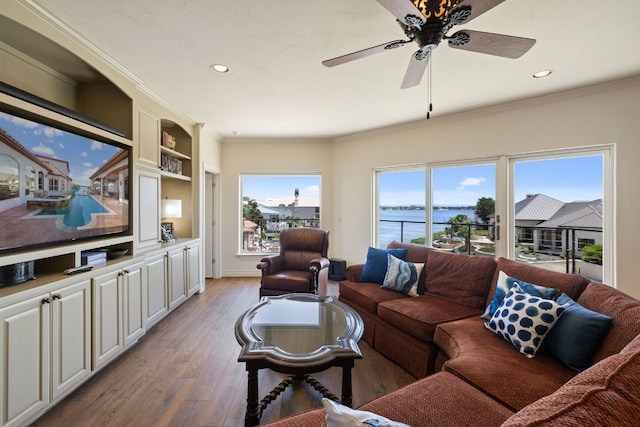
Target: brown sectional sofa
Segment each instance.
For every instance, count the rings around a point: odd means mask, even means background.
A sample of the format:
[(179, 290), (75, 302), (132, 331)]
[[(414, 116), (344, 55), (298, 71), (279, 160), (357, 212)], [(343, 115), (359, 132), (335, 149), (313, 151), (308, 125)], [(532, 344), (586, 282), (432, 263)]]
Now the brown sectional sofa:
[[(497, 259), (449, 254), (421, 246), (392, 242), (388, 248), (407, 248), (406, 261), (425, 263), (418, 286), (418, 298), (381, 288), (379, 284), (358, 282), (364, 265), (352, 265), (347, 270), (347, 280), (340, 282), (340, 300), (355, 309), (363, 319), (365, 327), (364, 340), (374, 348), (403, 367), (418, 379), (415, 383), (366, 404), (359, 408), (414, 426), (457, 425), (482, 426), (561, 425), (637, 425), (640, 415), (640, 301), (603, 284), (592, 282), (581, 276), (553, 272), (503, 258)], [(535, 357), (529, 358), (518, 352), (511, 343), (485, 328), (481, 315), (493, 297), (500, 270), (519, 280), (558, 289), (586, 308), (609, 316), (613, 319), (611, 327), (593, 355), (593, 365), (579, 373), (567, 367), (542, 345)], [(324, 413), (322, 409), (277, 421), (273, 426), (325, 426)]]

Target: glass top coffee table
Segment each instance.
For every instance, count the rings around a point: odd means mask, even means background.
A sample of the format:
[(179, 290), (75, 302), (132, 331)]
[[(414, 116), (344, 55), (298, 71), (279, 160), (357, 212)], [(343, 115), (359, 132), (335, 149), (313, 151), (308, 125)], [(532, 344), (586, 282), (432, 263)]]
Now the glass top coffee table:
[[(263, 410), (295, 380), (304, 380), (327, 398), (337, 400), (336, 396), (309, 375), (335, 366), (342, 367), (342, 389), (341, 404), (351, 406), (352, 402), (351, 372), (355, 359), (361, 359), (362, 355), (357, 344), (363, 334), (363, 324), (361, 318), (353, 309), (338, 301), (336, 297), (307, 294), (288, 294), (280, 296), (263, 297), (260, 302), (245, 312), (237, 321), (235, 327), (236, 339), (242, 347), (238, 361), (245, 362), (248, 376), (247, 410), (245, 420), (246, 427), (258, 425)], [(261, 401), (258, 401), (258, 370), (266, 368), (289, 375)]]

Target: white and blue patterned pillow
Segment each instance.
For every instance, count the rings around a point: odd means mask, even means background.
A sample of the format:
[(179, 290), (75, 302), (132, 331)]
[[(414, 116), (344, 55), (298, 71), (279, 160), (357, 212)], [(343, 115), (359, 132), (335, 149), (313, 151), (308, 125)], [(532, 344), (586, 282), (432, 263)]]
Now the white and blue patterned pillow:
[(325, 418), (328, 427), (352, 427), (363, 426), (386, 427), (411, 427), (406, 424), (394, 421), (371, 412), (359, 410), (355, 410), (326, 398), (322, 399), (326, 415)]
[(547, 299), (552, 299), (557, 295), (559, 291), (558, 289), (541, 286), (516, 279), (509, 276), (504, 272), (500, 270), (498, 277), (495, 293), (490, 303), (481, 317), (489, 321), (497, 309), (502, 303), (509, 290), (517, 283), (522, 290), (532, 295)]
[(387, 271), (381, 288), (396, 291), (411, 296), (418, 296), (417, 288), (420, 275), (424, 266), (424, 263), (413, 263), (402, 260), (388, 253), (387, 258), (388, 258)]
[(569, 304), (561, 305), (552, 300), (546, 299), (531, 295), (521, 289), (516, 283), (508, 292), (502, 304), (495, 312), (490, 320), (484, 324), (486, 328), (501, 336), (506, 340), (510, 342), (523, 354), (530, 358), (534, 357), (545, 337), (553, 327)]

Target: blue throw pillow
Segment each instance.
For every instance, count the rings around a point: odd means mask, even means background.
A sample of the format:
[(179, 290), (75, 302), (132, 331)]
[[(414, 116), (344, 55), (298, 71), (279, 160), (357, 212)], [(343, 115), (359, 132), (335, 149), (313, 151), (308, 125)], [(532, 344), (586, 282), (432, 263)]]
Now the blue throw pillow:
[(380, 249), (369, 247), (367, 254), (365, 265), (360, 275), (359, 282), (363, 282), (376, 283), (382, 285), (387, 271), (388, 260), (386, 255), (390, 254), (402, 260), (406, 258), (407, 249), (403, 248), (393, 249)]
[(559, 360), (572, 370), (579, 372), (589, 367), (593, 362), (592, 358), (600, 343), (611, 327), (613, 319), (606, 315), (589, 310), (579, 304), (563, 293), (556, 301), (561, 305), (570, 304), (561, 318), (547, 336), (544, 346)]
[(519, 352), (530, 358), (534, 357), (545, 338), (569, 305), (561, 305), (552, 300), (541, 298), (530, 294), (522, 290), (517, 283), (509, 291), (502, 302), (489, 321), (484, 323), (485, 327), (513, 344)]
[(489, 321), (497, 309), (502, 303), (506, 295), (513, 286), (517, 283), (523, 291), (531, 295), (546, 299), (553, 299), (560, 290), (554, 288), (550, 288), (525, 282), (511, 277), (502, 271), (500, 271), (497, 282), (495, 293), (490, 303), (481, 317)]

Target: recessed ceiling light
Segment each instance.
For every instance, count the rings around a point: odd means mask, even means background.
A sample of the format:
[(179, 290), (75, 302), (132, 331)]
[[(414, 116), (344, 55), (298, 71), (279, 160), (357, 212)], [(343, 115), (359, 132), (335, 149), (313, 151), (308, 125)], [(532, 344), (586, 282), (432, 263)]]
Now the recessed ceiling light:
[(215, 72), (223, 74), (229, 72), (229, 68), (227, 66), (220, 64), (214, 64), (209, 67)]
[(551, 73), (552, 75), (552, 70), (543, 70), (533, 74), (533, 77), (536, 78), (541, 78), (549, 76)]

